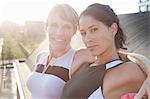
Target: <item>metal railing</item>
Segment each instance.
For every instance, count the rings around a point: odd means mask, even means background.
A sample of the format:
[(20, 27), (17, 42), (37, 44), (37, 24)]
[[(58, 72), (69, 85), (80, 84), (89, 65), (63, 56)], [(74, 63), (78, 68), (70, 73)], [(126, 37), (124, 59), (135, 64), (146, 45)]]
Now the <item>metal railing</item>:
[(26, 80), (28, 75), (31, 71), (30, 70), (25, 63), (19, 63), (18, 60), (16, 60), (13, 62), (15, 75), (17, 88), (17, 99), (30, 99), (31, 97), (31, 95), (26, 85)]
[(15, 75), (17, 87), (17, 99), (24, 99), (24, 94), (21, 82), (20, 77), (18, 71), (18, 69), (15, 62), (13, 62)]

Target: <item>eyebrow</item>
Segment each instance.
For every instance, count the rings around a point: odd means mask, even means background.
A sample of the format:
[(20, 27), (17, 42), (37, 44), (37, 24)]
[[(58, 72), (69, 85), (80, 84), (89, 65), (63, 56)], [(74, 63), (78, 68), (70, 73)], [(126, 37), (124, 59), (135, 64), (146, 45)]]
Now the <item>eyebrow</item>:
[[(97, 25), (92, 25), (90, 26), (86, 29), (91, 29), (93, 27)], [(81, 29), (80, 31), (85, 31)]]
[(95, 26), (96, 25), (92, 25), (87, 28), (89, 29)]
[(70, 24), (65, 24), (62, 26), (70, 26)]

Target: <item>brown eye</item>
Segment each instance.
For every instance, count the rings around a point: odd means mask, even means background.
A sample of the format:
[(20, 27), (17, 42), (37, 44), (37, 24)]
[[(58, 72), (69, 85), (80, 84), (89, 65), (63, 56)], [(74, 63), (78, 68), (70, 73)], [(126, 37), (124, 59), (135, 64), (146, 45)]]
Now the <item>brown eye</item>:
[(54, 23), (54, 24), (49, 25), (52, 27), (57, 27), (57, 24)]
[(64, 25), (63, 28), (66, 29), (71, 29), (71, 26), (69, 25)]
[(98, 30), (98, 28), (93, 28), (92, 27), (91, 32), (94, 32)]
[(50, 23), (47, 28), (47, 32), (50, 32), (57, 29), (58, 27), (59, 26), (55, 23)]
[(86, 32), (81, 32), (81, 36), (86, 36)]
[(49, 29), (53, 28), (57, 28), (59, 26), (55, 23), (50, 23), (52, 24), (49, 24), (48, 28), (51, 28)]

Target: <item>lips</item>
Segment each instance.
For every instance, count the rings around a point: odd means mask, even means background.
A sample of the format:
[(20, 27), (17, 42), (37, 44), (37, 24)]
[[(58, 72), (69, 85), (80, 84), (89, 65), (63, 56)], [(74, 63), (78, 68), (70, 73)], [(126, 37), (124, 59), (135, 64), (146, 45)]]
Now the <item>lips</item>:
[(87, 46), (88, 49), (92, 49), (96, 47), (98, 45), (90, 45), (92, 46)]
[(62, 42), (66, 40), (60, 39), (55, 39), (55, 41)]
[(57, 42), (65, 42), (65, 39), (61, 39), (53, 38), (51, 39)]

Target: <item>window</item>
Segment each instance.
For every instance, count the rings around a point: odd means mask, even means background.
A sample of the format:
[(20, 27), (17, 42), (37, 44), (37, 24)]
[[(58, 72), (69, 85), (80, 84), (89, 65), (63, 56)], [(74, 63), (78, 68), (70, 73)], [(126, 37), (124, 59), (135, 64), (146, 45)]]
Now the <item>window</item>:
[(146, 5), (144, 6), (140, 6), (140, 8), (139, 8), (141, 12), (143, 12), (147, 11), (147, 6)]
[(140, 0), (140, 2), (145, 2), (149, 0), (147, 0)]
[(150, 5), (148, 5), (148, 11), (150, 11)]

